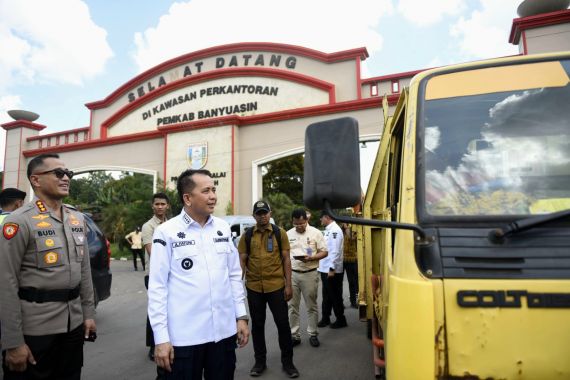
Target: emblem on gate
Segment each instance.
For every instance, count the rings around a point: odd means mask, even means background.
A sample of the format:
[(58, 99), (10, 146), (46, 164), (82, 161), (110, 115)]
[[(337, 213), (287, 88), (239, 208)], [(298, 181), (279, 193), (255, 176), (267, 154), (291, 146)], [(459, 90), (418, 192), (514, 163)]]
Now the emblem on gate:
[(208, 149), (207, 142), (199, 142), (201, 143), (192, 144), (188, 146), (187, 153), (187, 158), (190, 168), (194, 170), (198, 170), (203, 168), (206, 165), (208, 153)]

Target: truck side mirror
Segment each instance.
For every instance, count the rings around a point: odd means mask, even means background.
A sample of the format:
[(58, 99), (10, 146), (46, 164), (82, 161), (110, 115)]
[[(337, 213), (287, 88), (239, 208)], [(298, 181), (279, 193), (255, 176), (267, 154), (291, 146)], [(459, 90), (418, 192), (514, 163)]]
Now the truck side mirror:
[(359, 139), (358, 122), (353, 118), (345, 117), (311, 124), (307, 127), (305, 135), (305, 147), (303, 197), (304, 204), (310, 209), (324, 209), (324, 200), (329, 201), (331, 208), (342, 208), (354, 206), (361, 200)]

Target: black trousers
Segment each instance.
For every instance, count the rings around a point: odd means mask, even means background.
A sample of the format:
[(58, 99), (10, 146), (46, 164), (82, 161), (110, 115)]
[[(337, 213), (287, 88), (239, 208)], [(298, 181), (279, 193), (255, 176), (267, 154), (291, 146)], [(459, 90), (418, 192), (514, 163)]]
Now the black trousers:
[(346, 275), (348, 281), (349, 289), (349, 298), (351, 305), (356, 305), (356, 298), (358, 290), (358, 271), (357, 262), (346, 262), (343, 264)]
[(158, 367), (159, 377), (168, 380), (203, 380), (233, 380), (236, 364), (236, 356), (235, 352), (236, 344), (236, 337), (235, 335), (217, 342), (211, 342), (198, 345), (178, 347), (174, 347), (174, 360), (171, 373)]
[(26, 371), (22, 372), (16, 372), (8, 369), (5, 358), (7, 351), (2, 351), (2, 365), (4, 373), (4, 380), (79, 380), (81, 377), (81, 371), (83, 363), (84, 328), (82, 325), (67, 333), (38, 336), (31, 336), (25, 335), (24, 339), (31, 351), (37, 363), (35, 366), (28, 363)]
[[(146, 323), (146, 346), (149, 347), (154, 350), (155, 345), (154, 341), (154, 337), (150, 322), (148, 315), (147, 314)], [(145, 274), (144, 281), (145, 287), (148, 291), (149, 276)]]
[(143, 270), (145, 270), (146, 265), (145, 261), (145, 257), (143, 249), (132, 249), (131, 247), (131, 251), (133, 256), (133, 264), (136, 271), (137, 269), (137, 256), (140, 257), (140, 258), (142, 265)]
[(327, 273), (320, 272), (322, 284), (322, 320), (330, 320), (331, 312), (333, 309), (337, 320), (344, 320), (344, 306), (342, 298), (342, 291), (344, 272), (336, 273), (333, 277), (329, 278)]
[(267, 293), (260, 293), (247, 289), (249, 309), (252, 323), (252, 328), (251, 330), (256, 362), (261, 363), (266, 363), (266, 356), (267, 352), (265, 338), (266, 305), (268, 305), (272, 313), (274, 321), (276, 325), (278, 333), (279, 346), (281, 351), (281, 359), (282, 363), (292, 363), (293, 353), (293, 348), (289, 322), (288, 317), (288, 308), (287, 303), (284, 298), (284, 290), (283, 288), (276, 291)]

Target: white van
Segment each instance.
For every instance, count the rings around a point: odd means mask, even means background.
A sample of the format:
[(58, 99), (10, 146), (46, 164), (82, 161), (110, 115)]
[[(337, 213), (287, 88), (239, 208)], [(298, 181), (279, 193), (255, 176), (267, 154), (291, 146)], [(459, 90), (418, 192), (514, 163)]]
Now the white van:
[[(252, 215), (229, 215), (220, 217), (223, 219), (230, 225), (232, 233), (232, 238), (235, 245), (237, 247), (240, 238), (247, 228), (252, 227), (256, 224), (256, 221)], [(275, 224), (273, 217), (270, 220), (271, 223)]]

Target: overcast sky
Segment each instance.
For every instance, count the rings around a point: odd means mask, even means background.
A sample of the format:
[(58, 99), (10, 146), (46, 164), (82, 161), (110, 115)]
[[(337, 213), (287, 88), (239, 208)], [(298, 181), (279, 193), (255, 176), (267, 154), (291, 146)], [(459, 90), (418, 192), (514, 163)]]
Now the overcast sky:
[[(262, 0), (194, 0), (183, 2), (164, 0), (49, 0), (0, 0), (0, 124), (11, 120), (5, 110), (24, 109), (41, 114), (36, 123), (47, 125), (45, 133), (89, 126), (89, 112), (83, 104), (102, 99), (136, 75), (168, 59), (197, 50), (222, 44), (255, 41), (294, 44), (328, 53), (366, 46), (370, 56), (365, 63), (363, 77), (371, 77), (485, 58), (516, 54), (519, 48), (508, 43), (509, 32), (520, 0), (290, 0), (284, 1)], [(5, 132), (0, 129), (0, 152), (4, 152)], [(0, 153), (0, 169), (5, 155)]]

